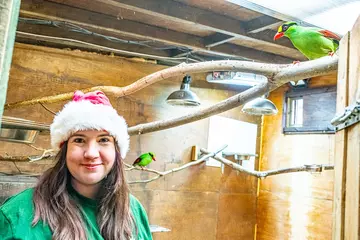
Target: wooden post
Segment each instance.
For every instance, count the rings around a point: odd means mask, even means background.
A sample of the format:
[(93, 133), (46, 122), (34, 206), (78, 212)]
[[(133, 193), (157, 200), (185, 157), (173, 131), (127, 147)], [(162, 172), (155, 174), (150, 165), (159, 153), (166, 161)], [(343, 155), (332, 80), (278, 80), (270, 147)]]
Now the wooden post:
[[(333, 229), (332, 240), (348, 240), (359, 239), (360, 195), (360, 122), (354, 125), (337, 132), (335, 136), (335, 164), (334, 187), (333, 220)], [(352, 30), (342, 39), (340, 44), (338, 76), (337, 103), (337, 112), (342, 113), (345, 107), (355, 103), (357, 99), (359, 91), (360, 71), (360, 16), (356, 22)]]
[[(335, 149), (334, 186), (333, 207), (332, 240), (339, 240), (344, 238), (344, 228), (345, 206), (346, 171), (347, 161), (346, 149), (347, 129), (343, 129), (345, 130), (340, 131), (335, 134)], [(337, 101), (336, 112), (340, 113), (344, 112), (346, 106), (348, 106), (348, 63), (349, 39), (350, 33), (347, 33), (342, 39), (340, 43), (339, 52), (339, 61), (337, 85)]]
[(14, 43), (19, 13), (20, 7), (20, 0), (0, 0), (0, 128), (1, 126), (1, 120), (6, 99), (7, 87), (11, 62)]
[[(360, 124), (358, 123), (348, 128), (347, 145), (347, 165), (345, 207), (345, 239), (359, 239), (359, 206), (360, 197), (359, 199), (360, 191)], [(349, 62), (349, 85), (348, 83), (349, 93), (348, 100), (349, 104), (354, 104), (356, 100), (356, 96), (359, 80), (360, 82), (360, 48), (359, 44), (360, 40), (360, 16), (356, 22), (350, 34), (349, 55), (348, 54)]]

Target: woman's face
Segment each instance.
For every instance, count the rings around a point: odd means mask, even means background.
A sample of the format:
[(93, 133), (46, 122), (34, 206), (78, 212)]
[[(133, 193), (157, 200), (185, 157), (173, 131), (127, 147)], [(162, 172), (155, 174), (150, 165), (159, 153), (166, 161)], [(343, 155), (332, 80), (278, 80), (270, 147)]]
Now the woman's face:
[(69, 138), (66, 156), (66, 164), (68, 169), (72, 176), (72, 182), (75, 188), (79, 190), (78, 187), (89, 187), (93, 185), (96, 185), (104, 179), (113, 167), (116, 158), (115, 143), (114, 138), (105, 131), (88, 130), (86, 131), (78, 131)]

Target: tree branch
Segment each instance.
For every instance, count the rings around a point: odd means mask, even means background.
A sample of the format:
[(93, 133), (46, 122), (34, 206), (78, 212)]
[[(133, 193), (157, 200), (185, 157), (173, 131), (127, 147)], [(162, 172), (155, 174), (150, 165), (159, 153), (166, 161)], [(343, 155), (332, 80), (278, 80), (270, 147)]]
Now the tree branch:
[(32, 162), (46, 159), (51, 158), (56, 156), (56, 154), (53, 149), (47, 149), (49, 150), (44, 150), (43, 154), (39, 156), (40, 155), (30, 156), (4, 156), (0, 155), (0, 161), (5, 161), (28, 162)]
[[(275, 83), (275, 88), (289, 81), (302, 79), (317, 76), (336, 71), (337, 67), (338, 58), (335, 54), (333, 57), (325, 57), (311, 61), (307, 61), (296, 65), (290, 64), (268, 64), (246, 61), (226, 60), (206, 62), (194, 63), (189, 64), (183, 63), (151, 74), (125, 87), (105, 86), (98, 86), (81, 90), (84, 92), (99, 90), (104, 92), (113, 94), (118, 97), (121, 97), (129, 95), (159, 81), (164, 80), (171, 77), (182, 76), (186, 74), (205, 72), (217, 70), (218, 71), (237, 71), (253, 73), (263, 75), (267, 77), (271, 83)], [(9, 109), (41, 103), (52, 103), (71, 99), (73, 95), (73, 92), (61, 94), (12, 103), (5, 104), (5, 109)], [(273, 90), (274, 88), (268, 89)]]
[(269, 87), (269, 83), (263, 83), (256, 86), (217, 103), (209, 107), (201, 109), (195, 112), (182, 116), (166, 120), (162, 120), (149, 123), (141, 124), (128, 128), (129, 135), (134, 135), (148, 133), (162, 130), (182, 125), (209, 117), (229, 110), (236, 107), (240, 106), (251, 100), (268, 92)]
[(197, 165), (205, 161), (210, 157), (216, 156), (215, 155), (219, 152), (220, 152), (226, 148), (228, 146), (226, 145), (222, 147), (218, 150), (218, 151), (206, 154), (199, 159), (198, 160), (187, 163), (180, 167), (171, 169), (172, 170), (165, 171), (163, 172), (145, 168), (143, 169), (136, 167), (132, 167), (126, 170), (129, 170), (127, 171), (136, 170), (152, 172), (158, 174), (158, 175), (152, 178), (145, 180), (132, 181), (128, 181), (129, 184), (142, 183), (147, 183), (155, 180), (168, 174), (180, 171), (191, 166)]
[[(278, 169), (274, 170), (262, 171), (249, 170), (240, 165), (233, 162), (225, 158), (217, 156), (212, 157), (218, 161), (234, 169), (235, 170), (254, 176), (258, 178), (264, 178), (272, 175), (276, 175), (285, 173), (298, 172), (304, 171), (311, 172), (321, 172), (324, 170), (334, 170), (334, 165), (318, 164), (306, 165), (295, 167), (286, 168)], [(209, 154), (210, 152), (205, 149), (200, 149), (201, 152), (205, 154)]]
[[(287, 168), (283, 168), (274, 170), (262, 171), (249, 170), (240, 165), (229, 160), (223, 157), (217, 156), (216, 155), (227, 147), (227, 144), (215, 152), (211, 152), (205, 149), (201, 148), (200, 152), (204, 154), (200, 159), (185, 164), (179, 167), (170, 170), (164, 171), (159, 171), (152, 169), (135, 167), (125, 163), (128, 168), (124, 171), (130, 171), (134, 170), (151, 172), (156, 174), (156, 176), (146, 180), (128, 181), (129, 184), (142, 183), (148, 183), (160, 178), (171, 173), (177, 172), (185, 169), (189, 167), (194, 166), (206, 161), (210, 157), (228, 166), (237, 171), (241, 172), (263, 179), (269, 176), (295, 172), (302, 172), (304, 171), (313, 173), (317, 173), (322, 172), (325, 170), (333, 170), (335, 166), (324, 164), (313, 164)], [(20, 171), (15, 162), (16, 161), (29, 161), (29, 157), (24, 156), (20, 157), (7, 157), (1, 156), (0, 160), (5, 161), (13, 161), (21, 176), (35, 176), (30, 174)], [(10, 173), (5, 175), (11, 175)]]

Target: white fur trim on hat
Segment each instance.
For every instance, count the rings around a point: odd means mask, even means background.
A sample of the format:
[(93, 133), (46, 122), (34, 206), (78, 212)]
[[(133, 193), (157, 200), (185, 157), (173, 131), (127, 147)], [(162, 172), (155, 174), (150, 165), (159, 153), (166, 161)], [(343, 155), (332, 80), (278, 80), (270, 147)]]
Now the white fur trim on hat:
[(121, 157), (124, 159), (129, 149), (129, 136), (127, 130), (127, 124), (123, 117), (119, 116), (116, 110), (110, 106), (99, 104), (93, 104), (88, 101), (79, 101), (77, 102), (73, 101), (66, 104), (63, 109), (55, 117), (53, 122), (50, 127), (51, 140), (52, 148), (59, 149), (62, 142), (67, 141), (72, 134), (78, 131), (91, 129), (96, 130), (104, 130), (114, 137), (120, 149)]

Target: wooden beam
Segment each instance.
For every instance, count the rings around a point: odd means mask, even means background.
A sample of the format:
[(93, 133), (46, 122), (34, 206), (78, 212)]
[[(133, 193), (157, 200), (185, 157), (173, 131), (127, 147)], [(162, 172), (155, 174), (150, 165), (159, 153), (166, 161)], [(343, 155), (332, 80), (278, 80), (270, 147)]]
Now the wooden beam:
[(23, 17), (28, 17), (52, 20), (64, 21), (85, 27), (95, 31), (95, 32), (102, 31), (110, 33), (123, 34), (130, 37), (164, 42), (169, 44), (199, 47), (203, 47), (203, 39), (199, 37), (162, 28), (143, 24), (141, 23), (124, 19), (117, 19), (113, 17), (81, 9), (71, 7), (64, 5), (45, 1), (29, 0), (24, 0), (21, 5), (20, 14)]
[[(263, 39), (272, 40), (277, 31), (276, 31), (269, 29), (264, 30), (264, 31), (256, 33), (250, 33), (248, 34), (255, 38), (262, 37)], [(280, 45), (286, 46), (290, 48), (294, 48), (293, 44), (291, 42), (288, 38), (284, 37), (277, 40), (276, 41), (280, 43), (282, 44)], [(297, 52), (293, 56), (299, 60), (309, 60), (297, 50), (296, 50)]]
[[(186, 4), (170, 0), (96, 0), (91, 2), (91, 4), (99, 3), (109, 5), (121, 9), (121, 8), (148, 15), (161, 19), (175, 21), (181, 24), (194, 25), (194, 24), (204, 29), (236, 37), (242, 39), (242, 46), (247, 47), (254, 48), (261, 51), (278, 54), (280, 52), (282, 56), (288, 57), (292, 57), (297, 54), (297, 50), (292, 47), (290, 48), (280, 45), (272, 39), (264, 38), (263, 40), (261, 35), (259, 39), (256, 39), (247, 34), (243, 22), (223, 15), (217, 14), (211, 11), (194, 7)], [(81, 1), (61, 0), (52, 0), (50, 1), (66, 4), (75, 7), (86, 8), (90, 8), (90, 0)]]
[[(347, 129), (341, 130), (343, 131), (336, 132), (335, 137), (334, 181), (333, 207), (332, 238), (334, 240), (344, 240), (344, 230), (345, 208), (346, 173), (347, 163), (347, 155), (346, 151), (347, 147)], [(339, 62), (337, 82), (337, 99), (336, 112), (339, 113), (343, 112), (348, 105), (348, 82), (349, 78), (348, 71), (349, 64), (348, 60), (349, 48), (349, 33), (342, 38), (340, 42), (339, 51)]]
[(195, 50), (199, 50), (216, 55), (234, 58), (243, 57), (258, 61), (267, 62), (274, 62), (274, 55), (279, 62), (280, 63), (290, 63), (293, 59), (251, 49), (244, 51), (244, 48), (236, 45), (227, 46), (222, 52), (215, 49), (209, 49), (205, 47), (203, 39), (200, 37), (154, 26), (147, 25), (137, 22), (124, 19), (120, 19), (102, 14), (51, 2), (24, 0), (22, 2), (20, 13), (22, 17), (28, 17), (61, 21), (65, 21), (85, 28), (91, 31), (98, 32), (98, 31), (105, 32), (109, 35), (116, 34), (120, 34), (131, 37), (142, 39), (154, 40), (165, 44), (186, 47)]
[(260, 13), (283, 21), (292, 21), (301, 22), (303, 26), (307, 26), (318, 27), (295, 17), (284, 14), (265, 7), (257, 4), (250, 1), (244, 0), (226, 0), (229, 2), (233, 3), (237, 5)]
[(225, 34), (220, 33), (216, 33), (214, 34), (204, 38), (205, 46), (208, 47), (213, 47), (218, 45), (223, 44), (232, 40), (236, 38), (237, 37), (227, 35)]
[(233, 56), (240, 56), (244, 58), (251, 59), (258, 59), (264, 57), (266, 57), (266, 59), (272, 59), (272, 61), (269, 61), (275, 63), (275, 62), (280, 63), (278, 62), (286, 63), (290, 63), (286, 60), (284, 60), (284, 57), (277, 55), (269, 53), (261, 52), (254, 52), (252, 48), (243, 47), (233, 44), (223, 44), (212, 48), (209, 50), (201, 51), (204, 52), (208, 52), (212, 51), (221, 52), (225, 52)]
[(263, 16), (256, 18), (245, 23), (245, 26), (247, 33), (257, 33), (265, 30), (271, 28), (280, 26), (280, 25), (285, 22), (280, 20), (279, 19), (268, 16)]
[[(360, 123), (355, 124), (355, 125), (348, 127), (347, 140), (347, 164), (346, 185), (345, 208), (345, 218), (344, 239), (359, 239), (360, 231), (359, 233), (360, 222), (359, 224), (360, 210), (360, 157)], [(349, 105), (356, 103), (356, 95), (359, 86), (360, 68), (359, 69), (360, 61), (360, 48), (359, 44), (360, 40), (360, 18), (359, 16), (350, 33), (350, 41), (349, 48), (350, 50), (348, 56), (349, 60), (349, 82), (348, 86), (349, 92), (348, 101)]]
[(10, 67), (11, 63), (17, 23), (19, 14), (20, 4), (20, 0), (8, 0), (6, 1), (1, 1), (0, 4), (0, 128), (1, 126), (1, 121), (6, 100), (7, 89), (9, 76)]
[[(91, 45), (81, 44), (81, 42), (94, 44), (103, 46), (110, 49), (109, 50), (104, 52), (114, 52), (110, 50), (112, 49), (123, 50), (130, 52), (138, 53), (148, 55), (152, 55), (162, 57), (170, 57), (170, 50), (159, 50), (149, 47), (134, 44), (110, 41), (98, 36), (82, 34), (77, 32), (72, 32), (62, 28), (53, 27), (51, 26), (30, 24), (22, 21), (18, 24), (16, 41), (26, 43), (35, 43), (35, 41), (43, 41), (47, 43), (58, 44), (65, 46), (72, 46), (76, 48), (88, 49), (90, 50), (101, 51), (101, 49)], [(126, 40), (123, 36), (117, 36), (118, 38)], [(70, 39), (77, 40), (73, 42), (65, 40)], [(49, 38), (39, 36), (35, 36), (38, 35), (49, 36)], [(22, 33), (30, 33), (35, 35), (28, 35)], [(148, 43), (150, 45), (152, 44)]]

